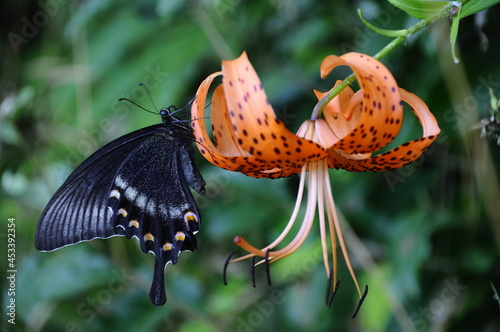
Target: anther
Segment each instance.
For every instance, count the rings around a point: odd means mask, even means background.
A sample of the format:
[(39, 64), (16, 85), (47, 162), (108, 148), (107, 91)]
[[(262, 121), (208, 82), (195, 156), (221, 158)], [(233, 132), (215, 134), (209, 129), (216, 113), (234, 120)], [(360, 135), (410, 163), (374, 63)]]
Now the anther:
[(223, 271), (223, 284), (226, 285), (227, 285), (227, 281), (226, 277), (227, 273), (227, 269), (230, 261), (232, 257), (235, 253), (235, 251), (232, 251), (227, 257), (224, 264)]
[(255, 260), (256, 256), (253, 256), (252, 258), (250, 270), (251, 275), (252, 287), (252, 288), (256, 288), (255, 273)]
[(270, 266), (269, 255), (270, 249), (267, 249), (265, 255), (265, 268), (268, 284), (270, 287), (272, 284), (271, 278), (269, 264)]
[(354, 312), (352, 316), (352, 318), (353, 320), (356, 316), (363, 302), (367, 295), (368, 291), (368, 285), (365, 285), (365, 289), (364, 292), (358, 302), (355, 308)]
[(332, 292), (333, 276), (333, 271), (334, 270), (330, 269), (330, 275), (328, 280), (326, 296), (326, 304), (327, 308), (330, 308), (333, 302), (335, 296), (339, 287), (341, 280), (339, 279), (336, 283)]

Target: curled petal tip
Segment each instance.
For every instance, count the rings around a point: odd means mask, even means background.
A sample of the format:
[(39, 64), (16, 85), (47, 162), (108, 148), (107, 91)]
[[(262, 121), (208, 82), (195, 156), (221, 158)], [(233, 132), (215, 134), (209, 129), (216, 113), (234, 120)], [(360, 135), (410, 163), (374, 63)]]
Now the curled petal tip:
[(322, 79), (326, 79), (332, 70), (337, 64), (339, 60), (339, 57), (334, 55), (330, 55), (324, 58), (320, 66), (320, 75)]

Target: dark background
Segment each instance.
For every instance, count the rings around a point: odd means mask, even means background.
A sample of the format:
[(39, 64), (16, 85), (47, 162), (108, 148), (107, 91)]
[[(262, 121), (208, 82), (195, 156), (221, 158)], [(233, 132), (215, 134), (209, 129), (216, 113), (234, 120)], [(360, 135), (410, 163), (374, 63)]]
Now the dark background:
[[(330, 310), (324, 306), (326, 279), (322, 263), (317, 225), (299, 252), (271, 266), (274, 284), (266, 286), (263, 269), (257, 269), (257, 289), (251, 289), (248, 263), (231, 264), (228, 274), (229, 286), (222, 286), (221, 272), (226, 254), (236, 248), (231, 239), (239, 233), (258, 246), (265, 246), (282, 230), (292, 211), (299, 178), (275, 180), (256, 179), (218, 169), (197, 156), (198, 165), (207, 182), (207, 195), (198, 199), (203, 219), (196, 253), (183, 253), (177, 265), (166, 267), (168, 303), (162, 307), (151, 306), (148, 297), (154, 262), (153, 256), (141, 253), (137, 242), (119, 238), (91, 241), (46, 254), (35, 251), (33, 243), (37, 220), (48, 200), (74, 168), (100, 146), (128, 132), (159, 122), (159, 118), (118, 99), (125, 96), (149, 109), (154, 109), (146, 93), (137, 84), (146, 83), (157, 106), (187, 105), (204, 77), (220, 69), (220, 59), (232, 59), (246, 50), (278, 115), (294, 131), (310, 114), (315, 104), (313, 88), (325, 91), (346, 73), (340, 71), (324, 82), (319, 77), (319, 64), (326, 55), (355, 51), (373, 55), (391, 40), (368, 31), (355, 14), (359, 7), (370, 22), (384, 29), (399, 29), (413, 25), (417, 21), (383, 1), (240, 1), (236, 0), (204, 1), (79, 1), (48, 0), (7, 2), (1, 7), (2, 36), (0, 88), (0, 210), (1, 268), (6, 264), (7, 220), (16, 217), (16, 326), (9, 325), (2, 310), (0, 330), (20, 331), (271, 331), (494, 331), (500, 329), (500, 308), (489, 281), (500, 290), (500, 234), (499, 145), (480, 137), (480, 130), (470, 129), (482, 118), (489, 117), (489, 86), (500, 96), (499, 6), (461, 21), (458, 42), (460, 64), (454, 64), (449, 53), (449, 20), (438, 23), (414, 36), (383, 59), (401, 87), (417, 94), (430, 106), (443, 131), (438, 141), (415, 163), (389, 173), (353, 173), (331, 170), (332, 186), (337, 207), (347, 222), (343, 227), (360, 284), (369, 284), (370, 292), (356, 320), (349, 318), (357, 301), (357, 293), (342, 260), (340, 266), (341, 287)], [(419, 137), (421, 128), (409, 112), (399, 143)], [(2, 309), (8, 304), (6, 277), (2, 277)]]

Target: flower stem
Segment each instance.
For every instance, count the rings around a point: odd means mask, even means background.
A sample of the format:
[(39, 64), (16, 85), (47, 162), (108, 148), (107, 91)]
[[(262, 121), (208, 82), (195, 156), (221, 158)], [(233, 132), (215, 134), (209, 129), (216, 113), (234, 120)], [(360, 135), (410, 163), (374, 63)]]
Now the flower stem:
[[(422, 20), (406, 30), (407, 34), (403, 36), (399, 36), (395, 38), (381, 50), (372, 57), (379, 60), (384, 57), (399, 45), (416, 33), (426, 27), (444, 18), (450, 17), (455, 6), (454, 3), (441, 9), (434, 14), (425, 19)], [(356, 80), (355, 74), (351, 74), (338, 85), (321, 99), (316, 105), (311, 115), (311, 120), (315, 120), (319, 118), (327, 104), (345, 88)], [(464, 0), (460, 2), (462, 6), (470, 0)]]

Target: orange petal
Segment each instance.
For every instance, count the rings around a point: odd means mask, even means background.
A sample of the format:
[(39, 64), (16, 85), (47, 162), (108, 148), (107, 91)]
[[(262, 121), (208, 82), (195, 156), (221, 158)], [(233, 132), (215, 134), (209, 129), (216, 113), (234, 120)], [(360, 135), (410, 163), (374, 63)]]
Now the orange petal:
[(352, 171), (386, 171), (392, 169), (399, 168), (417, 159), (437, 137), (440, 133), (440, 129), (435, 118), (425, 103), (417, 96), (405, 90), (400, 88), (400, 92), (403, 100), (411, 106), (414, 113), (423, 127), (423, 137), (410, 141), (377, 156), (370, 158), (361, 160), (357, 160), (341, 154), (333, 149), (329, 149), (330, 159), (329, 166), (335, 168), (340, 168)]
[(227, 108), (225, 104), (222, 87), (215, 90), (211, 105), (212, 121), (216, 122), (214, 131), (217, 138), (218, 146), (214, 145), (208, 133), (205, 118), (205, 106), (209, 89), (214, 79), (222, 74), (219, 72), (211, 75), (204, 80), (198, 89), (195, 100), (193, 103), (191, 112), (193, 133), (198, 148), (201, 154), (211, 163), (217, 166), (228, 170), (235, 171), (254, 177), (276, 178), (285, 177), (301, 172), (301, 167), (292, 167), (280, 168), (251, 156), (242, 155), (240, 147), (235, 148), (234, 137), (227, 133), (228, 127), (224, 114), (227, 114)]
[(217, 152), (217, 149), (209, 136), (206, 128), (205, 117), (205, 106), (209, 88), (212, 82), (216, 77), (221, 75), (221, 72), (216, 72), (207, 77), (200, 85), (197, 91), (195, 99), (192, 105), (191, 112), (192, 121), (191, 123), (195, 139), (200, 152), (207, 160), (213, 164), (218, 165), (219, 163), (217, 159), (224, 156)]
[(224, 95), (223, 86), (219, 85), (215, 90), (212, 98), (211, 117), (213, 136), (213, 138), (220, 153), (226, 156), (249, 156), (251, 155), (238, 145), (233, 136), (224, 134), (232, 130), (232, 125), (228, 113)]
[[(348, 114), (356, 114), (354, 110), (362, 103), (362, 113), (355, 127), (332, 147), (349, 154), (370, 153), (384, 147), (396, 137), (400, 130), (403, 114), (403, 110), (400, 93), (396, 82), (392, 75), (384, 65), (377, 60), (366, 55), (354, 52), (345, 54), (340, 57), (331, 55), (325, 58), (321, 65), (321, 75), (324, 79), (336, 66), (346, 65), (352, 68), (361, 88), (353, 97), (347, 107)], [(341, 127), (345, 125), (339, 121), (339, 125), (333, 124), (332, 128)]]
[(222, 62), (223, 84), (229, 116), (233, 129), (226, 135), (233, 135), (236, 142), (245, 150), (268, 166), (282, 168), (286, 167), (299, 168), (307, 162), (327, 157), (326, 150), (315, 143), (303, 138), (298, 137), (286, 128), (285, 124), (277, 118), (268, 100), (260, 79), (249, 61), (245, 52), (235, 60)]
[[(361, 116), (361, 107), (360, 105), (346, 112), (349, 104), (354, 95), (354, 91), (350, 87), (346, 87), (331, 101), (327, 104), (323, 111), (323, 116), (331, 129), (332, 134), (337, 138), (329, 142), (329, 146), (321, 145), (326, 148), (330, 147), (351, 132), (356, 126)], [(327, 93), (325, 93), (314, 90), (314, 92), (319, 100), (324, 97)], [(338, 80), (332, 90), (342, 81)], [(341, 116), (338, 115), (342, 112)]]
[[(316, 134), (315, 137), (321, 146), (333, 146), (332, 142), (335, 142), (337, 139), (336, 135), (333, 132), (331, 127), (327, 123), (324, 119), (318, 119), (314, 121), (314, 129)], [(336, 151), (339, 155), (347, 158), (356, 160), (369, 158), (371, 155), (371, 153), (359, 154), (349, 154), (336, 150), (332, 149), (329, 149), (329, 155), (331, 150)], [(330, 168), (338, 168), (333, 165), (329, 165)]]
[(436, 119), (427, 106), (418, 96), (404, 89), (399, 88), (402, 98), (407, 104), (411, 106), (412, 110), (416, 116), (423, 128), (423, 136), (436, 136), (440, 134), (440, 129)]

